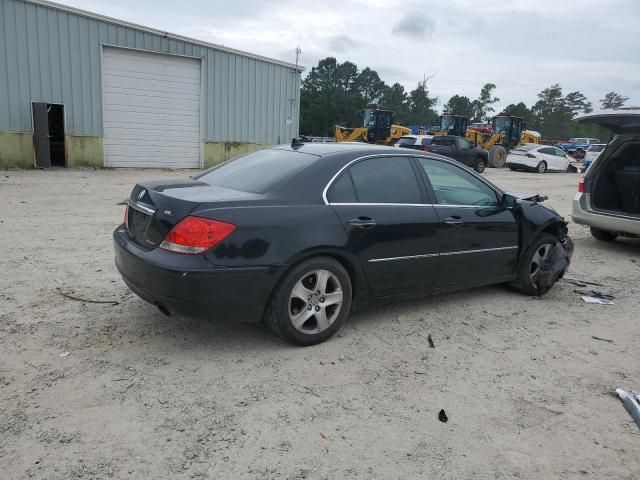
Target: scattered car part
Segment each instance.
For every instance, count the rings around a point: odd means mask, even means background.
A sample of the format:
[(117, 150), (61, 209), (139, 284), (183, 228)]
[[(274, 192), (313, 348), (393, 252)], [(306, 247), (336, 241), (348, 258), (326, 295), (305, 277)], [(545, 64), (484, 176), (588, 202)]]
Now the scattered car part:
[(632, 394), (630, 394), (621, 388), (617, 388), (616, 393), (622, 401), (624, 406), (627, 411), (631, 416), (640, 429), (640, 405), (637, 400)]

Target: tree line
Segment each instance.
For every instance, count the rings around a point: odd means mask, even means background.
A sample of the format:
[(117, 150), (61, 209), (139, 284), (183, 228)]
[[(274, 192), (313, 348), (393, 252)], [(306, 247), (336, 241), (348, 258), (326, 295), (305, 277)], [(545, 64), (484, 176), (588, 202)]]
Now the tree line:
[[(376, 71), (366, 67), (360, 71), (355, 63), (347, 61), (340, 63), (333, 57), (327, 57), (314, 66), (302, 83), (301, 94), (300, 133), (307, 135), (333, 135), (333, 125), (357, 126), (361, 124), (359, 112), (373, 104), (382, 109), (395, 111), (394, 122), (404, 125), (434, 126), (438, 124), (438, 114), (435, 109), (439, 99), (429, 93), (428, 79), (418, 82), (416, 88), (408, 92), (398, 83), (387, 85)], [(538, 93), (538, 100), (529, 107), (523, 102), (508, 105), (502, 112), (496, 112), (494, 106), (501, 100), (495, 95), (496, 85), (488, 82), (481, 89), (477, 98), (473, 99), (455, 94), (444, 104), (443, 111), (451, 114), (467, 116), (472, 123), (486, 122), (496, 114), (510, 115), (523, 117), (528, 123), (528, 128), (540, 132), (544, 138), (560, 139), (575, 136), (607, 136), (606, 132), (594, 126), (577, 125), (573, 120), (578, 114), (592, 112), (592, 104), (579, 90), (565, 94), (559, 84), (554, 84)], [(620, 108), (629, 98), (615, 92), (609, 92), (599, 101), (601, 108)]]

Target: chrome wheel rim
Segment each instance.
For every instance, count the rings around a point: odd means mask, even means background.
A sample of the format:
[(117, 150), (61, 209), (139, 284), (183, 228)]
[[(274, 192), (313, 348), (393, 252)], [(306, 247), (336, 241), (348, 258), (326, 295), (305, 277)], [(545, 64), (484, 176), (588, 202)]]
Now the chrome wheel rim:
[(291, 323), (298, 331), (307, 334), (315, 334), (323, 332), (331, 326), (340, 314), (343, 302), (343, 291), (342, 286), (337, 276), (328, 270), (321, 269), (307, 272), (295, 283), (289, 297), (288, 306), (288, 312)]
[(530, 272), (529, 274), (531, 282), (535, 285), (535, 281), (540, 271), (541, 266), (546, 259), (548, 255), (551, 248), (551, 244), (543, 244), (535, 251), (530, 264)]
[(544, 163), (542, 161), (538, 166), (538, 172), (540, 173), (544, 173), (546, 169), (546, 167)]

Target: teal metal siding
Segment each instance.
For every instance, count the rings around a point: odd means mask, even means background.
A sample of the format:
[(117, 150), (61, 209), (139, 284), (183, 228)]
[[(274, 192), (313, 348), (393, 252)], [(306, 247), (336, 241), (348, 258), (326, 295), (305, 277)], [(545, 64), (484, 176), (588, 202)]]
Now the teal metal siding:
[[(140, 29), (24, 0), (0, 0), (0, 132), (28, 132), (32, 130), (30, 102), (63, 103), (65, 107), (67, 134), (103, 136), (101, 61), (102, 45), (122, 47), (202, 58), (202, 123), (203, 139), (213, 141), (230, 141), (264, 143), (288, 142), (298, 134), (300, 74), (292, 67), (214, 48), (185, 40), (169, 38)], [(287, 125), (287, 116), (292, 118), (291, 124)]]

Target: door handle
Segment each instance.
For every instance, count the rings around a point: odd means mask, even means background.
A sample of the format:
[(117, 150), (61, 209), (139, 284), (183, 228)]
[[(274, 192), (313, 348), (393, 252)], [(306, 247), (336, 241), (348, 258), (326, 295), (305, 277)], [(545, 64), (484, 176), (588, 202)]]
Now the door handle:
[(348, 220), (348, 224), (353, 227), (363, 229), (368, 229), (373, 228), (376, 224), (375, 220), (368, 217), (360, 217)]
[(464, 224), (464, 220), (459, 216), (449, 216), (451, 217), (447, 217), (444, 221), (444, 223), (454, 226), (461, 226)]

